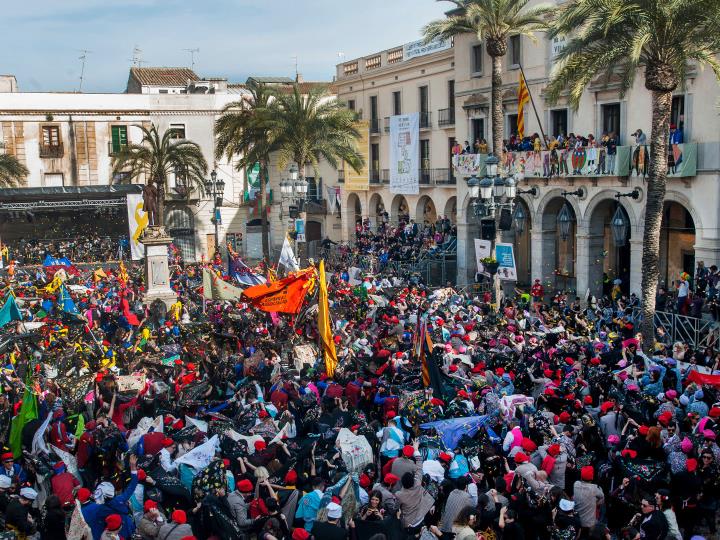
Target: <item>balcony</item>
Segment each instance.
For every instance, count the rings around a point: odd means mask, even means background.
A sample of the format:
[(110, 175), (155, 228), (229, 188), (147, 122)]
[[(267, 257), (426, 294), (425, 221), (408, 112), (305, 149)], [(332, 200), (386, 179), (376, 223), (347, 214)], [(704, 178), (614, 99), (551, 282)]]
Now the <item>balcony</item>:
[(345, 181), (345, 170), (343, 169), (339, 169), (337, 170), (338, 178), (338, 183), (344, 183)]
[(385, 184), (389, 184), (390, 178), (390, 176), (389, 169), (382, 169), (381, 173), (381, 183)]
[(55, 145), (48, 145), (40, 144), (39, 149), (39, 154), (41, 158), (62, 158), (64, 155), (64, 147), (63, 142)]
[(108, 156), (113, 157), (119, 154), (121, 150), (126, 149), (129, 143), (119, 143), (108, 141)]
[(320, 215), (327, 215), (327, 200), (321, 199), (310, 198), (305, 201), (303, 205), (303, 209), (307, 214)]
[(372, 168), (369, 172), (369, 183), (372, 184), (380, 184), (380, 170), (372, 170)]
[(455, 107), (451, 108), (441, 109), (438, 112), (438, 125), (443, 127), (455, 125)]
[(451, 186), (455, 185), (455, 179), (450, 168), (421, 168), (419, 171), (419, 182), (420, 186)]
[(421, 111), (419, 114), (419, 125), (420, 129), (428, 129), (432, 127), (431, 118), (431, 112), (427, 111)]
[(380, 119), (378, 118), (371, 118), (369, 121), (370, 134), (379, 134), (380, 132)]

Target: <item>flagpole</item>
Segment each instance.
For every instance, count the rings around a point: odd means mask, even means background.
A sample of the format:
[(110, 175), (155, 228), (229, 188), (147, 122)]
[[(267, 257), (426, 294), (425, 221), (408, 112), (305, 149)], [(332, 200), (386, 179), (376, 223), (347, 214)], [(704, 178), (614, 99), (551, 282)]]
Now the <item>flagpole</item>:
[(547, 139), (543, 127), (542, 123), (540, 120), (538, 112), (531, 92), (523, 69), (522, 64), (518, 64), (520, 69), (524, 84), (530, 98), (531, 104), (542, 135), (542, 142), (543, 146), (547, 149)]

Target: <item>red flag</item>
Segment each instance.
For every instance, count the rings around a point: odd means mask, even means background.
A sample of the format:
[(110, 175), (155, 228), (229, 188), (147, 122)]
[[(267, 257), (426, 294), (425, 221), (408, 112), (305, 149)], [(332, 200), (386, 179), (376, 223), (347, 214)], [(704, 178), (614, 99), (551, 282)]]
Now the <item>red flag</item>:
[(288, 277), (271, 283), (262, 284), (247, 288), (243, 292), (243, 298), (262, 311), (295, 314), (299, 312), (306, 294), (315, 285), (315, 268), (309, 268), (292, 274)]

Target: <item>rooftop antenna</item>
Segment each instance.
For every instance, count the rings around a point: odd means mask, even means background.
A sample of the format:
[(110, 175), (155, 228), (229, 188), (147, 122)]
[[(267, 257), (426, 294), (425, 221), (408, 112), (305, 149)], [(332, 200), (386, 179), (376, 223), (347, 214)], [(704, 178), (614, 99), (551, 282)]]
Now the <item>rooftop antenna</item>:
[(136, 45), (135, 45), (133, 49), (133, 56), (131, 61), (134, 67), (142, 67), (142, 64), (147, 63), (141, 59), (142, 50)]
[(78, 90), (81, 94), (84, 80), (84, 72), (86, 64), (87, 55), (93, 52), (89, 50), (83, 49), (78, 51), (82, 53), (79, 59), (81, 62), (81, 73), (79, 79), (79, 88)]
[(195, 54), (199, 54), (200, 50), (199, 48), (194, 48), (190, 49), (183, 49), (184, 51), (189, 53), (191, 57), (191, 70), (194, 71), (195, 67)]
[(298, 75), (298, 57), (297, 55), (293, 55), (291, 58), (294, 60), (295, 70), (295, 78), (297, 81)]
[(341, 51), (337, 53), (337, 57), (338, 57), (340, 63), (344, 62), (345, 56), (347, 55), (343, 52)]

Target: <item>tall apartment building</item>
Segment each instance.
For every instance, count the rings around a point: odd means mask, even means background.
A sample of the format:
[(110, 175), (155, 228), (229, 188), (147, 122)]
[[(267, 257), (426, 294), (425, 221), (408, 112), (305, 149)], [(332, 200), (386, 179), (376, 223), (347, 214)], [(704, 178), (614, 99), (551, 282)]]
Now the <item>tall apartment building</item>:
[[(602, 147), (591, 164), (592, 151), (584, 147), (574, 163), (572, 153), (558, 157), (568, 166), (568, 173), (552, 166), (550, 152), (507, 151), (500, 155), (503, 174), (517, 176), (520, 190), (535, 190), (517, 197), (525, 220), (503, 233), (505, 241), (514, 242), (519, 285), (540, 278), (547, 289), (561, 288), (601, 295), (604, 281), (620, 279), (624, 290), (639, 293), (647, 167), (641, 156), (649, 149), (632, 135), (639, 129), (648, 134), (651, 127), (651, 99), (639, 73), (633, 88), (621, 96), (618, 78), (597, 77), (586, 90), (578, 110), (572, 110), (564, 99), (555, 104), (548, 103), (544, 91), (564, 39), (549, 40), (541, 33), (536, 42), (524, 37), (511, 37), (503, 66), (502, 81), (505, 139), (516, 133), (519, 76), (522, 65), (537, 113), (529, 103), (525, 108), (525, 135), (542, 134), (550, 138), (573, 133), (601, 141), (603, 134), (614, 133), (619, 144), (612, 168)], [(485, 156), (468, 156), (451, 168), (448, 144), (453, 138), (473, 144), (476, 139), (490, 139), (491, 59), (474, 35), (457, 36), (451, 47), (412, 59), (403, 58), (400, 47), (337, 65), (339, 96), (370, 120), (374, 178), (368, 191), (343, 193), (349, 219), (359, 216), (374, 218), (381, 204), (394, 222), (403, 211), (421, 222), (430, 200), (436, 212), (450, 215), (458, 226), (458, 283), (470, 282), (476, 272), (474, 240), (488, 233), (482, 217), (476, 217), (466, 181), (473, 175), (483, 177)], [(683, 270), (693, 275), (697, 261), (720, 265), (720, 120), (717, 109), (719, 86), (711, 70), (690, 69), (685, 85), (677, 90), (673, 98), (672, 121), (683, 133), (683, 144), (675, 146), (666, 199), (661, 238), (661, 280), (671, 287)], [(447, 174), (435, 172), (423, 178), (420, 196), (393, 195), (384, 181), (388, 146), (384, 128), (385, 116), (393, 114), (396, 91), (402, 97), (400, 112), (419, 112), (429, 120), (419, 136), (430, 146), (420, 158), (434, 171), (447, 169)], [(611, 222), (618, 209), (627, 226), (622, 238), (614, 238)], [(557, 219), (566, 203), (570, 222), (561, 227)], [(637, 191), (638, 198), (615, 197)]]

